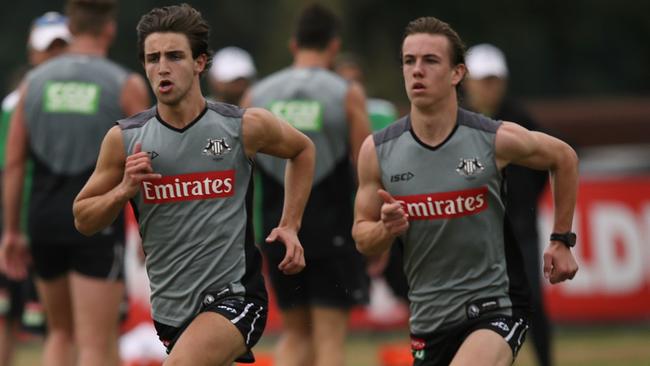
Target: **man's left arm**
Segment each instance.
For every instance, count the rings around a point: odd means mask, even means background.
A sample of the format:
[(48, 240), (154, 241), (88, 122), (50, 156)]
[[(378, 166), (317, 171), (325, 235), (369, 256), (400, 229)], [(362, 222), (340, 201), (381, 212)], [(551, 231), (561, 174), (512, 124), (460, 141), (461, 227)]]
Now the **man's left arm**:
[[(578, 176), (578, 159), (574, 150), (566, 143), (545, 133), (530, 131), (514, 123), (504, 122), (497, 131), (495, 144), (497, 165), (500, 170), (510, 163), (540, 170), (549, 170), (554, 203), (554, 216), (553, 233), (565, 233), (571, 231), (573, 216), (577, 198)], [(578, 270), (578, 266), (569, 248), (564, 243), (557, 241), (551, 241), (544, 253), (544, 276), (552, 283), (556, 283), (573, 278)]]
[(257, 152), (263, 153), (288, 160), (285, 172), (285, 184), (283, 213), (278, 225), (265, 240), (269, 243), (279, 241), (286, 246), (286, 256), (277, 267), (286, 274), (293, 274), (302, 270), (305, 265), (303, 249), (296, 236), (301, 224), (303, 214), (311, 189), (315, 163), (315, 148), (311, 140), (288, 123), (281, 121), (270, 112), (260, 108), (248, 108), (242, 118), (243, 140), (247, 156), (252, 158)]
[(28, 142), (28, 132), (25, 117), (25, 99), (27, 92), (27, 84), (23, 83), (20, 88), (20, 96), (11, 118), (7, 139), (5, 169), (3, 175), (2, 194), (3, 226), (2, 239), (0, 245), (0, 270), (6, 273), (9, 278), (21, 280), (27, 276), (27, 267), (31, 259), (27, 248), (26, 239), (20, 229), (20, 221), (22, 206), (22, 197), (25, 174), (25, 165), (27, 158)]

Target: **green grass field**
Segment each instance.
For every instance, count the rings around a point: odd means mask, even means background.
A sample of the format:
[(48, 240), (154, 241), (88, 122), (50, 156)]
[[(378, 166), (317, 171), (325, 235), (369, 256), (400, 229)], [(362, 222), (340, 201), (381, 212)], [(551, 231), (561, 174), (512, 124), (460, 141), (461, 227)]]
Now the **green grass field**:
[[(554, 341), (556, 365), (563, 366), (650, 366), (650, 323), (645, 326), (637, 326), (633, 328), (611, 327), (557, 329)], [(350, 336), (346, 349), (347, 366), (382, 366), (379, 356), (379, 347), (386, 344), (407, 343), (406, 335), (402, 333), (393, 332), (389, 333), (356, 333)], [(21, 345), (17, 352), (15, 366), (35, 366), (40, 364), (40, 343), (32, 341)], [(523, 366), (535, 366), (529, 340), (527, 342), (514, 365)], [(264, 336), (260, 344), (254, 349), (259, 353), (271, 353), (276, 338), (272, 335)]]

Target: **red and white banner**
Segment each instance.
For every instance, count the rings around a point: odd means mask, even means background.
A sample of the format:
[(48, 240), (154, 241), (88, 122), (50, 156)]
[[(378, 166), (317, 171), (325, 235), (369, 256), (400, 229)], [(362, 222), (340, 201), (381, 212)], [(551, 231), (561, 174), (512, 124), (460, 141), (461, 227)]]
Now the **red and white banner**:
[[(584, 178), (580, 183), (578, 202), (574, 220), (574, 228), (578, 235), (577, 245), (573, 250), (580, 267), (575, 279), (561, 284), (545, 286), (547, 310), (553, 319), (567, 321), (602, 321), (650, 319), (650, 176), (634, 177), (602, 178)], [(547, 239), (552, 229), (552, 203), (548, 192), (542, 202), (540, 219), (541, 237)], [(540, 250), (544, 249), (549, 242), (543, 240)]]

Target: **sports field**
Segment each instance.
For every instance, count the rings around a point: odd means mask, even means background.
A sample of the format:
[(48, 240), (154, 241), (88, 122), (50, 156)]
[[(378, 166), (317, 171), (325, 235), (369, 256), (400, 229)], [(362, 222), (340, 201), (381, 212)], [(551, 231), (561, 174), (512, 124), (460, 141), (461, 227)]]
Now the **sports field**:
[[(632, 328), (616, 327), (581, 328), (566, 328), (558, 329), (554, 340), (556, 365), (563, 366), (650, 366), (650, 323), (645, 326), (636, 326)], [(379, 356), (379, 350), (382, 345), (407, 344), (405, 334), (393, 332), (389, 333), (356, 333), (351, 336), (346, 351), (347, 366), (383, 366)], [(39, 365), (40, 349), (40, 343), (32, 341), (21, 345), (18, 351), (15, 366), (32, 366)], [(528, 366), (534, 366), (533, 357), (530, 346), (527, 341), (515, 365)], [(271, 352), (275, 337), (271, 335), (264, 337), (256, 349), (257, 354), (263, 355)], [(403, 366), (397, 364), (389, 366)]]

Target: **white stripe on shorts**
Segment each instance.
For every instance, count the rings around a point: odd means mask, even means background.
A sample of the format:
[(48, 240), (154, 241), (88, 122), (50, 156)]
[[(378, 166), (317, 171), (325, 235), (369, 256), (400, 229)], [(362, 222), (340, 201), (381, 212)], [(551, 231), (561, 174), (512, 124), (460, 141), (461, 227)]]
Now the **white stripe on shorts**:
[(523, 321), (521, 318), (513, 327), (509, 334), (505, 337), (505, 341), (507, 342), (511, 341), (510, 340), (513, 336), (517, 328), (521, 325), (522, 325)]
[(252, 322), (251, 327), (247, 335), (246, 344), (248, 345), (250, 342), (250, 338), (255, 328), (255, 324), (257, 320), (260, 316), (260, 313), (263, 309), (263, 307), (258, 307), (260, 308), (256, 311), (256, 315)]
[(247, 313), (251, 306), (253, 306), (253, 303), (248, 303), (245, 307), (243, 312), (235, 318), (230, 321), (234, 324), (235, 324), (240, 320), (245, 317)]
[(522, 332), (520, 334), (517, 342), (519, 347), (521, 347), (521, 344), (522, 338), (526, 333), (529, 327), (530, 326), (526, 325)]

